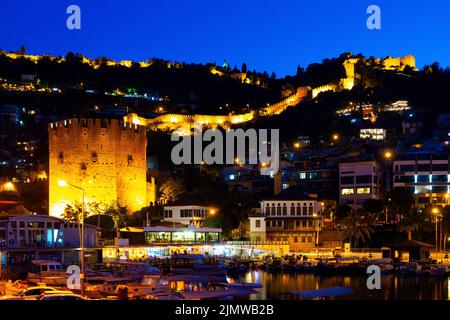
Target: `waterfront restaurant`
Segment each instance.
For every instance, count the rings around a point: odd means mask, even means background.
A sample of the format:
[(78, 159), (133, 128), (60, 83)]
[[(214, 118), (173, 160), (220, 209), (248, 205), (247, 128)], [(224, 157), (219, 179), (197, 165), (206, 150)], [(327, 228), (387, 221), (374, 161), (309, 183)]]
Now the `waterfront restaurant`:
[(183, 228), (158, 227), (144, 227), (145, 239), (145, 245), (162, 244), (204, 244), (220, 242), (220, 235), (223, 229), (217, 228), (199, 228), (194, 226), (190, 226)]
[[(135, 237), (132, 245), (128, 239), (121, 239), (116, 246), (106, 246), (102, 249), (104, 262), (121, 261), (139, 261), (151, 258), (158, 258), (169, 257), (175, 253), (180, 253), (184, 252), (192, 254), (227, 255), (229, 250), (220, 242), (220, 235), (223, 229), (217, 228), (200, 228), (193, 226), (181, 227), (169, 227), (158, 226), (154, 227), (144, 227), (143, 230), (144, 235), (143, 239), (144, 243), (139, 242), (140, 237)], [(143, 233), (135, 228), (126, 235), (130, 237), (130, 233)]]

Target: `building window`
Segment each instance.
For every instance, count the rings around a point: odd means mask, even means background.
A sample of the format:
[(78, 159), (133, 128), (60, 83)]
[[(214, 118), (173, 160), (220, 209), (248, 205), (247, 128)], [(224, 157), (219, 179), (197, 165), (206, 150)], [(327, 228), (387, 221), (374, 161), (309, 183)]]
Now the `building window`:
[(371, 188), (369, 187), (365, 187), (363, 188), (357, 188), (357, 194), (370, 194), (371, 192)]
[(354, 184), (354, 177), (352, 176), (349, 176), (345, 177), (341, 177), (341, 184)]
[(296, 236), (294, 236), (294, 243), (297, 243), (298, 241), (298, 237)]
[(132, 165), (133, 163), (133, 156), (132, 155), (128, 155), (127, 158), (128, 165)]
[(257, 219), (259, 220), (255, 220), (255, 226), (256, 228), (260, 228), (261, 226), (261, 220)]
[(306, 179), (306, 173), (304, 172), (300, 172), (299, 174), (299, 178), (303, 180), (304, 179)]
[(341, 194), (344, 195), (353, 195), (354, 193), (354, 188), (344, 188), (342, 189), (341, 190)]
[(307, 242), (310, 243), (312, 242), (312, 237), (310, 236), (307, 237)]
[(93, 163), (97, 163), (98, 161), (98, 156), (97, 152), (92, 152), (91, 155), (91, 160)]
[(357, 176), (356, 179), (356, 183), (359, 184), (365, 184), (372, 183), (372, 175), (366, 175), (362, 176)]
[(304, 243), (306, 242), (306, 237), (304, 236), (301, 237), (301, 242)]
[(64, 154), (63, 152), (59, 152), (58, 159), (60, 164), (63, 164), (64, 162)]
[(291, 207), (290, 210), (290, 215), (295, 215), (295, 207)]
[(287, 215), (287, 207), (284, 206), (283, 209), (283, 214), (284, 216)]

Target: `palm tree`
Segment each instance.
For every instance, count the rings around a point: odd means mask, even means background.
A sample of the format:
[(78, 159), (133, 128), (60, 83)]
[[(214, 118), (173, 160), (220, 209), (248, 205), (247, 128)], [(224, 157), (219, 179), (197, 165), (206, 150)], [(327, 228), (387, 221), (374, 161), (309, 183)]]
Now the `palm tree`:
[(351, 210), (348, 216), (342, 220), (342, 224), (346, 227), (345, 232), (346, 238), (352, 242), (353, 246), (357, 248), (359, 241), (365, 242), (371, 239), (371, 237), (374, 232), (372, 228), (367, 225), (366, 221), (364, 221), (364, 217), (361, 216), (360, 212), (355, 210)]
[(416, 208), (411, 208), (410, 210), (406, 211), (401, 220), (399, 224), (399, 231), (403, 232), (407, 232), (408, 236), (408, 240), (412, 240), (412, 233), (418, 230), (423, 226), (425, 219), (425, 218), (422, 211)]

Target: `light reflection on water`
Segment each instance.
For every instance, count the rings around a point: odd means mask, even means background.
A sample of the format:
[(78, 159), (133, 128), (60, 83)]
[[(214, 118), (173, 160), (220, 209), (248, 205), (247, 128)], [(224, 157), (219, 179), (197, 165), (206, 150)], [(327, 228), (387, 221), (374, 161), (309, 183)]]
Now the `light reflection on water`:
[(321, 276), (313, 274), (293, 273), (269, 272), (259, 270), (255, 270), (242, 274), (236, 278), (236, 282), (255, 283), (263, 284), (263, 288), (257, 289), (260, 293), (251, 295), (250, 300), (269, 299), (295, 299), (297, 298), (287, 293), (292, 290), (310, 290), (329, 287), (340, 286), (350, 287), (355, 291), (348, 295), (334, 298), (334, 299), (355, 300), (443, 300), (450, 299), (450, 278), (441, 278), (414, 276), (407, 276), (390, 274), (381, 276), (381, 290), (369, 290), (366, 285), (367, 276)]

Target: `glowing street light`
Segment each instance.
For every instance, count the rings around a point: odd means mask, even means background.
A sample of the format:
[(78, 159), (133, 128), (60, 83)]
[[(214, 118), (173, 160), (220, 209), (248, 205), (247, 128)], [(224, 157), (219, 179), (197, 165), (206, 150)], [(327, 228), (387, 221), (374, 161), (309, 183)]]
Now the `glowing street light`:
[(80, 261), (81, 265), (80, 280), (80, 287), (81, 295), (84, 296), (84, 275), (85, 277), (84, 269), (85, 271), (84, 264), (85, 266), (84, 258), (85, 254), (84, 245), (84, 226), (85, 204), (85, 192), (84, 188), (71, 184), (64, 180), (58, 180), (58, 186), (63, 187), (69, 187), (69, 186), (82, 191), (82, 212), (80, 221), (81, 229), (80, 241), (81, 253), (81, 257)]
[(65, 187), (69, 186), (67, 182), (64, 180), (58, 180), (58, 186), (63, 187)]
[(214, 215), (216, 214), (216, 209), (211, 209), (209, 212), (209, 214), (213, 216)]
[(299, 144), (301, 143), (298, 142), (294, 143), (294, 147), (297, 149), (299, 149), (301, 145)]
[(332, 139), (335, 141), (339, 140), (339, 135), (337, 134), (333, 134)]
[(392, 152), (390, 151), (385, 151), (384, 156), (385, 159), (390, 160), (392, 157)]

